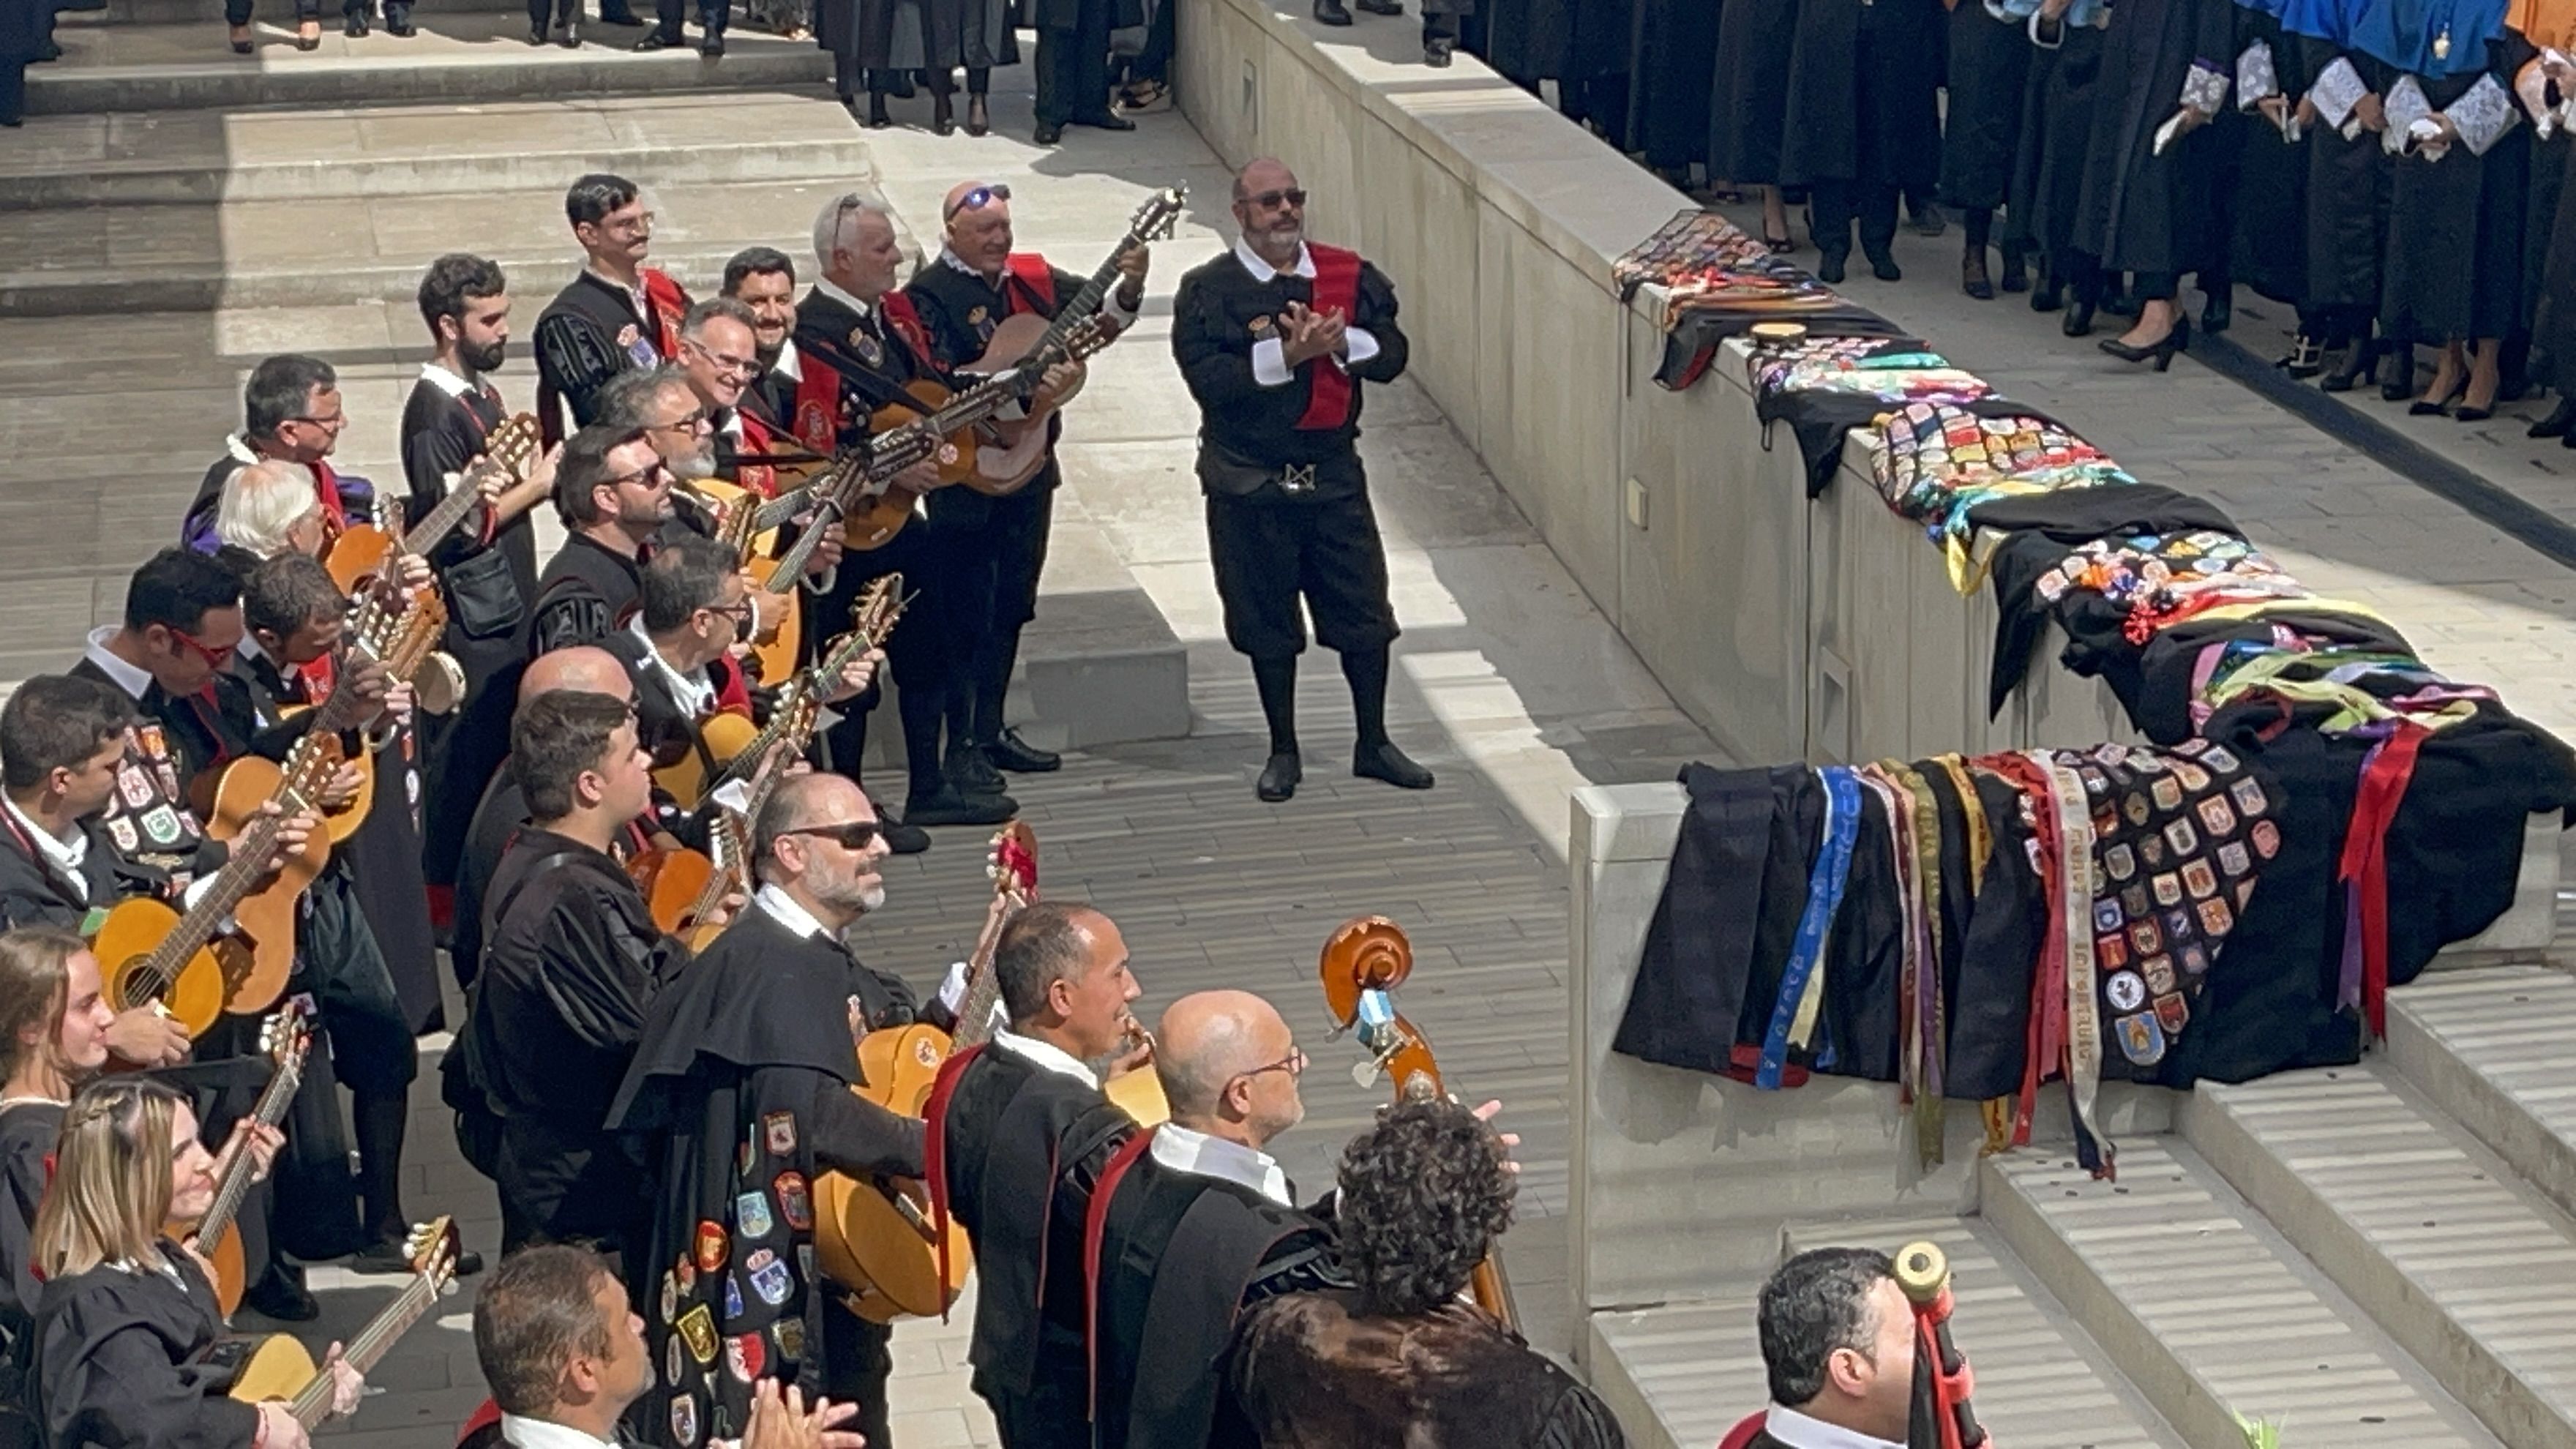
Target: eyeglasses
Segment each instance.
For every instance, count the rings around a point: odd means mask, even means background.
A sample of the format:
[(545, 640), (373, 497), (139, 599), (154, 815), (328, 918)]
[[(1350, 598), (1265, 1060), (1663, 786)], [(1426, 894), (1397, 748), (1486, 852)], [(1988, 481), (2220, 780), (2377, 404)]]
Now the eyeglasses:
[(948, 207), (943, 214), (943, 221), (952, 219), (961, 211), (978, 210), (995, 201), (1009, 202), (1013, 193), (1007, 184), (995, 183), (976, 187), (969, 191), (954, 204)]
[(232, 660), (237, 646), (210, 647), (189, 633), (173, 627), (168, 632), (204, 661), (210, 669), (221, 670)]
[(1248, 196), (1244, 199), (1246, 204), (1261, 209), (1275, 209), (1283, 203), (1301, 209), (1307, 202), (1307, 192), (1301, 188), (1285, 188), (1266, 191)]
[(612, 233), (631, 233), (650, 229), (656, 220), (656, 213), (646, 209), (629, 218), (605, 218), (598, 224), (602, 230)]
[(658, 459), (653, 463), (629, 473), (599, 480), (598, 486), (617, 487), (631, 485), (649, 488), (661, 486), (665, 465)]
[(295, 416), (283, 421), (305, 424), (335, 430), (344, 427), (347, 421), (346, 412), (326, 417), (306, 416)]
[(1308, 1056), (1302, 1048), (1292, 1048), (1290, 1054), (1279, 1061), (1236, 1074), (1235, 1080), (1242, 1080), (1273, 1072), (1284, 1071), (1293, 1076), (1301, 1076), (1309, 1064)]
[[(755, 359), (732, 356), (711, 351), (693, 340), (684, 342), (690, 350), (710, 363), (720, 377), (738, 377), (750, 375), (756, 371)], [(702, 412), (698, 419), (705, 420)], [(682, 424), (671, 424), (676, 428)]]
[(668, 422), (650, 425), (649, 430), (659, 430), (695, 432), (711, 426), (708, 412), (703, 407)]
[(882, 826), (877, 822), (844, 822), (838, 824), (804, 827), (789, 830), (781, 833), (790, 836), (813, 836), (831, 840), (845, 849), (861, 850), (880, 837)]
[(734, 635), (739, 638), (751, 630), (757, 619), (757, 605), (747, 598), (731, 606), (710, 606), (708, 611), (731, 621)]

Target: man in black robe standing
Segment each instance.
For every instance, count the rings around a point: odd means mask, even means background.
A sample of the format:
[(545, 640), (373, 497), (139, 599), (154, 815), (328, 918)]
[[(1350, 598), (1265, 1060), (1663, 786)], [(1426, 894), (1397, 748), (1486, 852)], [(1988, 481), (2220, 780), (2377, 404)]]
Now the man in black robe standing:
[(531, 647), (538, 653), (601, 641), (626, 624), (641, 596), (641, 552), (671, 518), (674, 479), (648, 436), (606, 428), (586, 428), (566, 442), (556, 472), (554, 501), (569, 534), (538, 584)]
[(1057, 144), (1067, 124), (1080, 124), (1113, 131), (1133, 131), (1136, 123), (1111, 109), (1111, 31), (1146, 24), (1141, 0), (1030, 0), (1029, 21), (1037, 32), (1034, 141), (1041, 146)]
[(1892, 253), (1900, 194), (1927, 192), (1938, 176), (1941, 144), (1938, 67), (1925, 59), (1940, 56), (1947, 16), (1936, 0), (1801, 0), (1790, 57), (1781, 160), (1782, 181), (1811, 188), (1811, 234), (1821, 254), (1816, 276), (1828, 283), (1842, 282), (1856, 224), (1862, 250), (1879, 280), (1897, 281), (1902, 275)]
[[(818, 215), (814, 242), (821, 275), (798, 308), (794, 341), (809, 383), (790, 425), (804, 447), (823, 456), (862, 445), (871, 433), (871, 413), (885, 408), (906, 422), (927, 411), (904, 390), (915, 382), (948, 383), (914, 303), (895, 285), (903, 257), (891, 216), (878, 201), (851, 192)], [(916, 506), (915, 519), (880, 547), (844, 555), (833, 591), (808, 603), (807, 634), (827, 639), (846, 625), (852, 605), (868, 582), (898, 571), (914, 601), (886, 642), (904, 735), (907, 769), (906, 826), (995, 825), (1013, 817), (1018, 806), (1004, 794), (971, 792), (946, 775), (941, 742), (954, 663), (945, 618), (953, 566), (939, 531), (923, 526)], [(857, 778), (864, 754), (873, 694), (824, 733), (836, 768)], [(893, 476), (893, 486), (919, 495), (940, 488), (937, 465), (926, 459)]]
[[(753, 1379), (765, 1376), (862, 1408), (856, 1427), (871, 1445), (891, 1445), (885, 1387), (891, 1369), (890, 1326), (861, 1319), (844, 1303), (850, 1289), (814, 1274), (815, 1182), (822, 1173), (917, 1178), (922, 1174), (923, 1126), (856, 1094), (854, 1036), (915, 1020), (915, 994), (901, 978), (856, 960), (841, 936), (886, 898), (879, 868), (887, 854), (872, 806), (853, 781), (815, 772), (784, 781), (755, 820), (753, 847), (760, 887), (750, 908), (684, 971), (676, 988), (657, 1001), (609, 1126), (657, 1138), (658, 1205), (648, 1249), (630, 1274), (640, 1283), (656, 1362), (679, 1366), (646, 1401), (641, 1423), (670, 1426), (674, 1443), (734, 1435), (746, 1423)], [(704, 1350), (720, 1345), (723, 1367)]]
[(611, 377), (630, 368), (649, 368), (677, 357), (679, 328), (691, 299), (667, 273), (644, 265), (655, 221), (633, 181), (603, 173), (581, 176), (566, 192), (565, 210), (574, 235), (586, 255), (585, 269), (551, 301), (539, 318), (533, 339), (541, 378), (536, 410), (549, 444), (565, 435), (556, 400), (569, 410), (573, 428), (595, 421), (598, 389)]
[(992, 961), (1009, 1026), (950, 1059), (928, 1104), (926, 1158), (935, 1219), (962, 1224), (975, 1245), (978, 1294), (969, 1351), (973, 1387), (992, 1409), (1004, 1449), (1090, 1449), (1083, 1248), (1091, 1194), (1110, 1157), (1134, 1130), (1134, 1122), (1105, 1096), (1092, 1063), (1118, 1054), (1134, 1033), (1129, 1005), (1140, 992), (1128, 967), (1126, 944), (1110, 918), (1087, 905), (1045, 901), (1023, 909), (1002, 931)]
[(1403, 371), (1408, 353), (1391, 281), (1353, 252), (1308, 243), (1302, 226), (1306, 195), (1284, 164), (1268, 158), (1252, 161), (1234, 180), (1233, 209), (1242, 237), (1233, 249), (1183, 276), (1176, 299), (1172, 343), (1187, 385), (1203, 411), (1197, 472), (1204, 492), (1212, 561), (1230, 645), (1250, 657), (1269, 731), (1269, 757), (1256, 786), (1261, 800), (1286, 801), (1303, 776), (1293, 713), (1297, 659), (1308, 643), (1299, 600), (1313, 617), (1316, 640), (1339, 654), (1358, 722), (1353, 774), (1410, 789), (1430, 789), (1434, 776), (1393, 745), (1383, 723), (1391, 644), (1399, 632), (1389, 596), (1386, 560), (1356, 443), (1363, 382), (1389, 383)]
[(1307, 1060), (1278, 1011), (1259, 996), (1237, 990), (1184, 995), (1166, 1010), (1157, 1032), (1155, 1068), (1173, 1115), (1167, 1123), (1132, 1137), (1111, 1161), (1094, 1195), (1084, 1243), (1094, 1311), (1090, 1367), (1094, 1429), (1102, 1449), (1199, 1449), (1211, 1442), (1221, 1398), (1223, 1358), (1239, 1309), (1279, 1293), (1351, 1286), (1334, 1261), (1330, 1224), (1294, 1207), (1292, 1186), (1265, 1146), (1304, 1118), (1298, 1083)]
[[(1023, 630), (1035, 615), (1060, 470), (1055, 450), (1062, 431), (1061, 412), (1046, 417), (1045, 463), (1033, 477), (1010, 494), (995, 498), (968, 487), (941, 489), (928, 499), (929, 524), (947, 536), (954, 567), (948, 578), (951, 678), (948, 694), (949, 755), (945, 763), (951, 781), (998, 792), (1004, 784), (993, 769), (1036, 774), (1059, 768), (1060, 756), (1031, 746), (1003, 721), (1003, 706)], [(966, 181), (951, 189), (942, 203), (946, 237), (939, 257), (920, 271), (905, 290), (923, 321), (938, 360), (954, 369), (977, 362), (1004, 319), (1027, 312), (1054, 321), (1087, 284), (1034, 253), (1014, 253), (1008, 186)], [(1122, 331), (1133, 324), (1143, 302), (1149, 250), (1140, 244), (1120, 257), (1118, 286), (1106, 298), (1106, 309)], [(1083, 380), (1077, 363), (1056, 375), (1068, 391)]]

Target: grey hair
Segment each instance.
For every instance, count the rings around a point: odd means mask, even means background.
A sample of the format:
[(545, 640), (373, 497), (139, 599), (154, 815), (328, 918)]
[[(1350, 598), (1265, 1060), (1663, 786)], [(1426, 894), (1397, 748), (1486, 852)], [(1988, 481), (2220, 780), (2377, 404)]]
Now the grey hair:
[(265, 559), (286, 548), (288, 531), (304, 519), (321, 511), (311, 474), (300, 465), (279, 461), (265, 461), (240, 468), (222, 485), (214, 529), (220, 542), (245, 549)]
[(835, 198), (818, 213), (813, 232), (814, 251), (819, 265), (829, 270), (833, 253), (837, 250), (853, 216), (872, 215), (884, 219), (890, 230), (897, 230), (892, 211), (881, 199), (863, 192), (852, 191)]

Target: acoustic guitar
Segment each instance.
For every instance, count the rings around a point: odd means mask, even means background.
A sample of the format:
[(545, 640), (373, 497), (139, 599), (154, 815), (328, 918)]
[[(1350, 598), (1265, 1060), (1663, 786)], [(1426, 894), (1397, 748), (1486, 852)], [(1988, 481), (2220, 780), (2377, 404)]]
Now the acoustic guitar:
[[(100, 965), (107, 1002), (118, 1013), (154, 1003), (195, 1038), (227, 1011), (247, 1015), (275, 1003), (292, 968), (296, 898), (329, 858), (329, 836), (317, 830), (263, 890), (264, 870), (284, 821), (317, 801), (342, 761), (337, 735), (317, 734), (299, 743), (283, 767), (259, 760), (260, 770), (234, 774), (246, 760), (225, 771), (217, 785), (210, 834), (220, 827), (232, 844), (231, 857), (202, 896), (183, 914), (150, 897), (129, 897), (107, 911), (91, 944)], [(218, 941), (218, 931), (228, 916), (235, 920), (235, 933)], [(258, 814), (260, 804), (276, 801), (280, 815)]]
[[(1120, 260), (1133, 248), (1171, 236), (1187, 195), (1186, 184), (1155, 191), (1135, 211), (1126, 234), (1082, 288), (1061, 306), (1052, 322), (1034, 313), (1017, 313), (1000, 322), (980, 359), (960, 371), (982, 376), (1015, 367), (1024, 372), (1043, 372), (1042, 358), (1054, 358), (1074, 325), (1096, 314), (1117, 278)], [(1063, 394), (1039, 394), (1031, 399), (1024, 418), (983, 424), (972, 457), (973, 467), (960, 481), (979, 492), (1000, 497), (1022, 488), (1046, 466), (1049, 417), (1079, 393), (1083, 380), (1079, 375)]]
[[(254, 1155), (246, 1151), (237, 1154), (219, 1183), (212, 1207), (193, 1229), (197, 1251), (211, 1269), (217, 1296), (226, 1319), (238, 1308), (247, 1284), (243, 1243), (234, 1221), (258, 1167)], [(260, 1126), (275, 1127), (283, 1121), (300, 1084), (311, 1041), (310, 1024), (301, 1008), (290, 1004), (262, 1024), (260, 1051), (273, 1062), (273, 1075), (250, 1116)]]
[(344, 592), (354, 592), (369, 576), (384, 577), (397, 553), (425, 556), (445, 540), (482, 501), (481, 487), (496, 480), (503, 488), (524, 481), (543, 451), (540, 427), (535, 415), (523, 412), (506, 418), (486, 437), (484, 456), (468, 467), (443, 500), (397, 537), (374, 525), (355, 525), (342, 532), (324, 551), (324, 564)]
[[(329, 1373), (315, 1363), (309, 1351), (291, 1335), (279, 1334), (254, 1339), (220, 1341), (209, 1354), (211, 1362), (235, 1368), (228, 1396), (246, 1404), (285, 1400), (297, 1421), (310, 1431), (329, 1417), (335, 1388)], [(432, 1308), (452, 1284), (460, 1245), (452, 1220), (444, 1217), (415, 1228), (405, 1244), (414, 1276), (393, 1301), (344, 1346), (344, 1358), (363, 1375), (373, 1368), (400, 1338)]]
[[(443, 636), (449, 614), (443, 597), (435, 588), (424, 588), (399, 607), (371, 606), (371, 600), (363, 600), (347, 621), (342, 638), (342, 669), (362, 660), (381, 662), (390, 681), (407, 682), (424, 673)], [(347, 804), (322, 814), (333, 845), (344, 844), (363, 825), (374, 805), (376, 789), (375, 749), (362, 750), (352, 761), (358, 775), (358, 791)], [(282, 717), (296, 717), (316, 707), (300, 705), (281, 708)]]
[[(1353, 1029), (1370, 1058), (1356, 1067), (1353, 1075), (1364, 1088), (1383, 1076), (1391, 1084), (1396, 1103), (1450, 1099), (1428, 1039), (1393, 1006), (1392, 992), (1408, 978), (1414, 962), (1409, 940), (1397, 923), (1378, 915), (1351, 919), (1335, 930), (1321, 951), (1319, 975), (1336, 1036)], [(1501, 1325), (1518, 1333), (1519, 1323), (1509, 1284), (1492, 1248), (1472, 1274), (1469, 1291), (1479, 1307)]]

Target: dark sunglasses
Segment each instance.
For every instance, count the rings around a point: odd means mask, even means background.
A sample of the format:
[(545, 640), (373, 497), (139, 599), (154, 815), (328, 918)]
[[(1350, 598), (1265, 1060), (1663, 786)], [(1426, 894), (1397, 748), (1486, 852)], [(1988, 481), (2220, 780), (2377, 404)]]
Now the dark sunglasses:
[(943, 213), (943, 221), (953, 219), (960, 211), (979, 210), (994, 201), (1007, 201), (1011, 199), (1011, 188), (1006, 184), (996, 183), (976, 187), (968, 192)]
[(863, 849), (880, 836), (882, 826), (877, 822), (846, 822), (837, 824), (796, 828), (782, 833), (787, 835), (814, 836), (831, 840), (845, 849), (854, 850)]
[(1264, 209), (1275, 209), (1283, 203), (1302, 209), (1307, 200), (1307, 192), (1300, 187), (1265, 191), (1244, 198), (1247, 204)]

